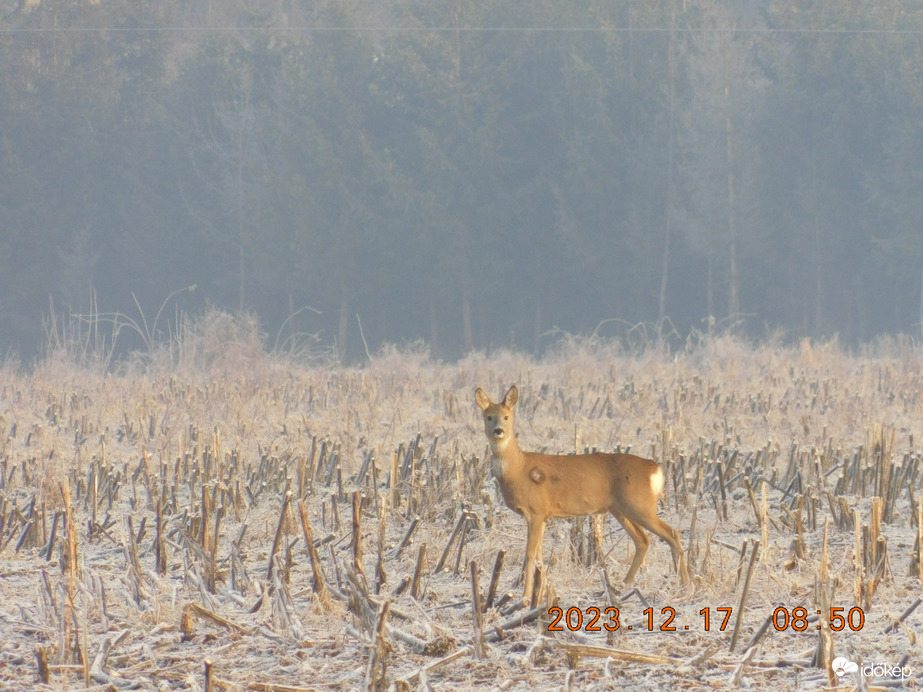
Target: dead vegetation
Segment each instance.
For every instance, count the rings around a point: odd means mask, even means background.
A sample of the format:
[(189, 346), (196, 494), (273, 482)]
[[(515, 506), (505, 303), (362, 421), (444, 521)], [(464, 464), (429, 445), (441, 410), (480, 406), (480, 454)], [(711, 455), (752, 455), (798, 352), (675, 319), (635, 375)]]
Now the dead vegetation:
[[(0, 372), (0, 684), (11, 688), (263, 690), (352, 689), (681, 689), (720, 688), (811, 689), (881, 685), (919, 688), (921, 665), (916, 635), (921, 626), (921, 469), (916, 443), (923, 411), (920, 352), (897, 341), (851, 356), (834, 344), (789, 348), (714, 337), (676, 355), (657, 349), (626, 355), (615, 343), (574, 343), (540, 362), (515, 353), (475, 354), (456, 364), (434, 363), (419, 352), (383, 354), (361, 369), (298, 366), (236, 349), (232, 366), (191, 371), (152, 367), (111, 375), (51, 359), (27, 375), (8, 366)], [(546, 568), (538, 573), (536, 608), (517, 610), (517, 579), (525, 545), (525, 523), (497, 497), (473, 395), (475, 385), (497, 392), (514, 381), (520, 384), (519, 432), (525, 447), (556, 452), (629, 449), (662, 462), (668, 480), (662, 515), (681, 531), (693, 583), (678, 587), (668, 547), (655, 541), (631, 591), (621, 594), (616, 579), (630, 561), (631, 543), (611, 518), (596, 529), (588, 519), (552, 521), (545, 537)], [(837, 656), (859, 664), (860, 672), (838, 677), (830, 665)], [(592, 630), (593, 609), (619, 608), (618, 630), (603, 615)], [(881, 665), (879, 678), (861, 677), (861, 667)], [(895, 667), (910, 671), (902, 681), (893, 679)]]

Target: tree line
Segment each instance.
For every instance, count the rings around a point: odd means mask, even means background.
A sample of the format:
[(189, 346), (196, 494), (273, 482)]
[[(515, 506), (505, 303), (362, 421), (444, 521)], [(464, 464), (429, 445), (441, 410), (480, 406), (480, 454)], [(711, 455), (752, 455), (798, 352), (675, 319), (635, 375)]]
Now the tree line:
[(364, 3), (270, 1), (26, 0), (0, 17), (0, 331), (3, 347), (29, 356), (41, 340), (41, 316), (52, 310), (80, 315), (157, 309), (173, 292), (171, 310), (197, 311), (207, 304), (258, 314), (267, 331), (314, 334), (348, 360), (384, 342), (424, 340), (438, 357), (455, 357), (473, 348), (505, 346), (541, 351), (562, 331), (619, 334), (645, 323), (660, 331), (734, 327), (757, 335), (777, 329), (792, 337), (840, 335), (849, 342), (921, 329), (923, 178), (920, 174), (923, 6), (850, 0), (621, 0), (498, 2), (398, 0)]

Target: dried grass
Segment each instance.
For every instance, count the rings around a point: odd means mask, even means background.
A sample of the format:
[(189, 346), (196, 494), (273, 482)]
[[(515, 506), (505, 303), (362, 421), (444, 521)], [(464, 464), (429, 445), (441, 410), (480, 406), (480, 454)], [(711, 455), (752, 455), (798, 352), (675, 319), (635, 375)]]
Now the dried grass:
[[(905, 686), (920, 686), (917, 632), (921, 627), (918, 521), (921, 476), (915, 440), (923, 407), (920, 352), (899, 339), (851, 355), (834, 343), (752, 344), (728, 336), (702, 337), (680, 352), (649, 344), (633, 349), (598, 339), (572, 340), (541, 361), (513, 352), (475, 353), (454, 364), (437, 363), (420, 347), (383, 351), (362, 369), (266, 355), (257, 326), (216, 322), (183, 342), (184, 360), (150, 358), (122, 368), (76, 367), (64, 349), (27, 372), (0, 367), (0, 684), (13, 688), (200, 689), (467, 689), (729, 687), (812, 689), (858, 679), (830, 677), (829, 655), (915, 669)], [(655, 543), (628, 599), (620, 603), (620, 631), (548, 633), (547, 609), (520, 626), (500, 605), (481, 612), (483, 641), (474, 635), (473, 581), (484, 593), (500, 551), (507, 551), (496, 597), (518, 592), (525, 523), (503, 505), (488, 474), (485, 444), (472, 398), (476, 384), (496, 393), (515, 381), (521, 389), (520, 437), (527, 450), (628, 449), (664, 462), (669, 478), (663, 515), (683, 533), (694, 577), (690, 588), (679, 588), (666, 545)], [(607, 579), (616, 584), (630, 561), (631, 544), (611, 518), (604, 524), (605, 580), (590, 559), (588, 522), (551, 521), (545, 543), (547, 589), (564, 609), (608, 606)], [(817, 629), (816, 609), (864, 607), (862, 631)], [(777, 631), (768, 619), (776, 609), (802, 606), (812, 617), (804, 631)], [(735, 608), (726, 630), (719, 631), (719, 607)], [(304, 542), (312, 536), (321, 586)], [(658, 630), (672, 607), (676, 632)], [(741, 622), (733, 652), (730, 638), (738, 614)]]

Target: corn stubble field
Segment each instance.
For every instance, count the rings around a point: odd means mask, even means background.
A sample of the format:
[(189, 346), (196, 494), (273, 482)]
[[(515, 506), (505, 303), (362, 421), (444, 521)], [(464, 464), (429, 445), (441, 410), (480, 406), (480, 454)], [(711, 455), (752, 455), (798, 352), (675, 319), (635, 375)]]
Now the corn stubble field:
[[(244, 349), (225, 349), (192, 367), (125, 366), (111, 374), (52, 355), (29, 372), (9, 366), (0, 371), (0, 686), (12, 689), (206, 689), (218, 690), (401, 689), (701, 689), (705, 688), (816, 689), (896, 684), (887, 674), (876, 679), (832, 672), (832, 659), (905, 669), (904, 688), (920, 687), (921, 572), (918, 555), (921, 469), (916, 445), (923, 434), (923, 352), (898, 339), (850, 355), (835, 344), (752, 344), (730, 337), (709, 337), (668, 354), (656, 346), (628, 353), (616, 343), (570, 340), (541, 361), (515, 353), (473, 354), (455, 364), (436, 363), (416, 348), (383, 352), (361, 368), (306, 365)], [(546, 533), (544, 587), (538, 608), (518, 608), (526, 522), (503, 505), (490, 472), (486, 441), (472, 392), (479, 385), (498, 398), (512, 382), (520, 386), (517, 431), (524, 449), (558, 452), (627, 449), (663, 463), (667, 481), (660, 515), (680, 531), (693, 582), (681, 588), (667, 544), (655, 539), (631, 591), (620, 588), (634, 546), (611, 516), (595, 534), (590, 519), (552, 519)], [(592, 609), (619, 608), (618, 630), (608, 612), (591, 629)], [(561, 607), (560, 631), (548, 632), (552, 605)]]

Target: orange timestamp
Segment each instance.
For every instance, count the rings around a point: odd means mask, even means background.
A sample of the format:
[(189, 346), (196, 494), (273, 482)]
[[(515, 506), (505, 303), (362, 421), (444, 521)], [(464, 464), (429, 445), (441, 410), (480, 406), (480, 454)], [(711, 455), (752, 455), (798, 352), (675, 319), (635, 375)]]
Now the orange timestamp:
[[(585, 608), (571, 607), (566, 609), (556, 606), (548, 608), (548, 614), (551, 619), (547, 627), (548, 632), (579, 631), (593, 632), (627, 630), (675, 632), (690, 630), (690, 625), (676, 623), (676, 609), (670, 606), (662, 607), (657, 614), (652, 606), (641, 611), (644, 618), (640, 624), (623, 624), (620, 620), (621, 614), (619, 608), (612, 606), (601, 608), (593, 606)], [(811, 616), (806, 608), (800, 606), (790, 609), (780, 605), (774, 610), (770, 619), (776, 631), (794, 630), (800, 632), (814, 626), (817, 630), (821, 630), (820, 609)], [(840, 631), (847, 628), (853, 631), (860, 631), (864, 625), (864, 611), (858, 607), (847, 609), (843, 607), (831, 607), (826, 619), (831, 630)], [(700, 611), (702, 631), (711, 631), (713, 627), (719, 631), (725, 631), (731, 619), (734, 607), (704, 607)], [(711, 616), (714, 610), (716, 617)]]

